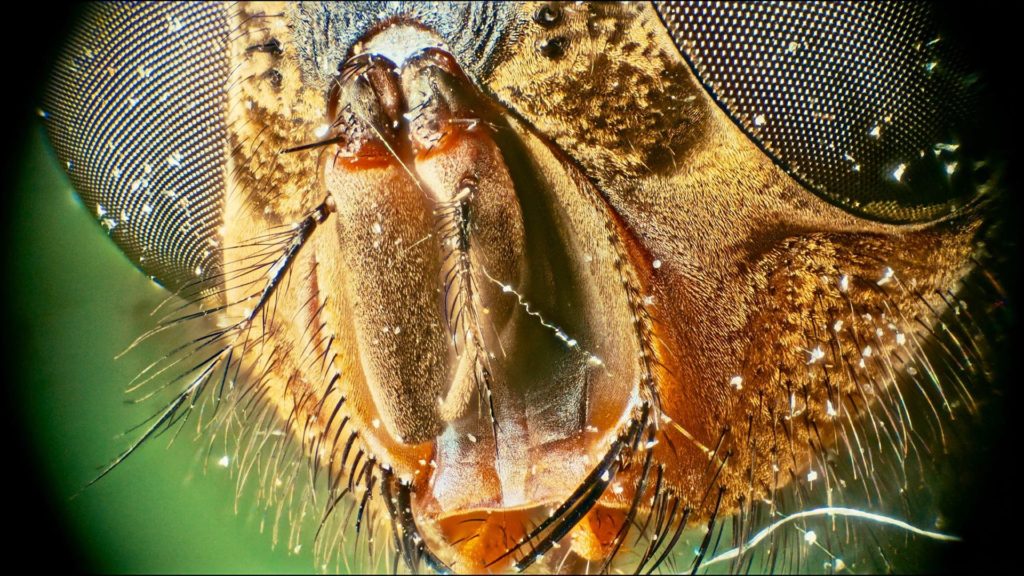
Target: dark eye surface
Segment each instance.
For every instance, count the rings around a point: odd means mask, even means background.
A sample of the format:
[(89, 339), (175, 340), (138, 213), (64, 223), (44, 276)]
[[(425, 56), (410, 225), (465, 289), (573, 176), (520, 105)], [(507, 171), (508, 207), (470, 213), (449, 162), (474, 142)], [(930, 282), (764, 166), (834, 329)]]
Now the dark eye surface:
[(973, 118), (978, 106), (979, 79), (964, 61), (961, 50), (941, 35), (930, 7), (923, 3), (881, 4), (666, 2), (658, 5), (660, 14), (703, 83), (751, 137), (791, 174), (824, 198), (866, 217), (893, 222), (929, 221), (951, 214), (973, 200), (985, 175), (975, 176), (976, 155), (985, 147)]
[[(56, 375), (56, 379), (62, 381), (62, 386), (70, 386), (74, 384), (81, 387), (76, 388), (81, 395), (83, 389), (88, 390), (95, 388), (97, 389), (105, 384), (106, 392), (112, 393), (110, 398), (106, 399), (94, 397), (90, 394), (85, 395), (78, 403), (94, 403), (98, 404), (102, 402), (109, 405), (116, 405), (120, 398), (119, 393), (120, 384), (127, 381), (134, 375), (134, 371), (130, 369), (126, 369), (126, 373), (118, 375), (106, 368), (102, 368), (99, 366), (109, 366), (105, 364), (100, 364), (100, 361), (111, 358), (115, 354), (121, 350), (119, 348), (129, 341), (140, 332), (144, 330), (144, 327), (126, 323), (119, 326), (122, 331), (120, 336), (112, 336), (116, 341), (106, 349), (101, 349), (93, 354), (98, 358), (95, 360), (96, 371), (103, 375), (93, 384), (81, 384), (70, 381), (75, 379), (74, 372)], [(61, 300), (61, 296), (56, 294), (67, 294), (60, 292), (54, 292), (51, 294), (32, 294), (33, 290), (27, 288), (22, 291), (23, 296), (18, 301), (22, 310), (33, 311), (38, 311), (42, 308), (50, 308), (50, 310), (61, 310), (55, 304)], [(174, 453), (180, 453), (181, 458), (188, 461), (184, 463), (170, 464), (171, 471), (166, 472), (166, 475), (162, 475), (157, 472), (157, 476), (169, 476), (175, 479), (180, 478), (183, 469), (200, 470), (202, 466), (194, 463), (190, 460), (194, 455), (194, 451), (187, 447), (190, 441), (187, 429), (175, 445)], [(242, 544), (237, 541), (232, 542), (230, 547), (220, 552), (210, 552), (211, 557), (215, 556), (229, 559), (248, 558), (252, 557), (252, 549), (265, 549), (268, 547), (267, 543), (268, 537), (257, 537), (258, 542), (251, 544)], [(87, 461), (80, 462), (78, 468), (81, 473), (79, 476), (81, 481), (87, 481), (90, 476), (91, 469), (95, 464), (100, 463), (109, 458), (110, 454), (109, 447), (96, 447), (94, 443), (89, 443), (94, 447), (96, 456)], [(138, 462), (131, 464), (140, 468), (150, 465), (152, 460), (162, 460), (167, 457), (163, 450), (160, 449), (159, 444), (163, 440), (159, 440), (149, 451), (153, 453), (147, 456), (150, 460), (146, 460), (144, 455)], [(218, 470), (215, 464), (218, 458), (214, 458), (210, 460), (210, 466), (215, 471), (207, 473), (207, 478), (202, 478), (198, 474), (196, 479), (192, 482), (193, 486), (181, 491), (187, 493), (195, 493), (197, 490), (194, 485), (206, 484), (211, 484), (211, 477), (216, 477)], [(29, 333), (38, 334), (32, 342), (31, 347), (37, 351), (44, 351), (44, 346), (42, 342), (49, 341), (45, 338), (50, 334), (48, 330), (41, 330), (38, 328), (27, 329)], [(109, 250), (106, 256), (95, 254), (84, 255), (80, 258), (92, 262), (94, 258), (105, 258), (109, 260), (116, 266), (120, 257), (117, 253), (110, 249), (110, 246), (106, 246)], [(295, 560), (300, 561), (296, 564), (288, 564), (288, 566), (294, 569), (299, 569), (308, 568), (311, 562), (310, 557), (306, 556), (309, 552), (308, 547), (300, 551), (300, 556)], [(217, 497), (213, 497), (205, 503), (196, 506), (205, 509), (211, 509), (219, 500), (220, 510), (225, 510), (231, 506), (225, 503), (229, 499), (225, 496), (222, 500)], [(40, 366), (45, 364), (47, 358), (54, 358), (59, 354), (63, 354), (59, 351), (46, 351), (41, 356), (38, 361), (33, 361), (33, 366)], [(109, 422), (111, 428), (104, 428), (103, 438), (109, 437), (126, 428), (128, 425), (114, 425)], [(257, 532), (253, 527), (258, 524), (258, 520), (249, 521), (249, 527), (236, 531), (240, 539), (248, 532)], [(60, 395), (60, 398), (54, 398), (51, 406), (65, 406), (64, 410), (68, 410), (67, 396)], [(144, 278), (138, 277), (135, 283), (143, 293), (148, 289), (152, 288)], [(14, 244), (20, 251), (27, 252), (35, 252), (35, 250), (30, 248), (33, 245), (23, 241)], [(81, 278), (77, 274), (70, 278), (68, 276), (64, 277), (59, 281), (61, 286), (66, 286), (74, 282), (73, 278)], [(129, 314), (122, 310), (118, 310), (118, 308), (106, 308), (106, 310), (113, 310), (116, 311), (107, 316), (116, 316), (123, 319), (123, 314)], [(68, 426), (67, 437), (78, 434), (77, 427), (70, 424), (65, 424)], [(154, 300), (160, 300), (159, 295), (144, 305), (140, 304), (143, 312), (147, 312), (147, 308), (156, 303)], [(68, 250), (74, 247), (74, 243), (70, 241), (66, 241), (67, 243), (57, 251), (64, 253)], [(63, 224), (58, 221), (52, 221), (52, 225), (46, 225), (46, 230), (52, 230), (52, 227), (58, 227), (63, 231)], [(95, 497), (89, 492), (97, 489), (91, 489), (84, 494), (76, 499), (71, 506), (79, 505), (74, 503), (83, 498)], [(145, 408), (141, 411), (136, 412), (136, 416), (128, 418), (128, 424), (136, 423), (140, 419), (137, 412), (144, 412)], [(89, 266), (89, 270), (82, 272), (78, 274), (92, 274), (96, 276), (103, 276)], [(26, 294), (36, 297), (53, 296), (48, 300), (30, 300)], [(17, 270), (37, 271), (35, 261), (31, 264), (22, 264), (30, 267), (26, 269), (19, 269)], [(201, 537), (197, 545), (206, 551), (205, 538)], [(185, 532), (189, 531), (189, 522), (180, 522), (180, 525)], [(78, 360), (68, 359), (68, 366), (75, 365), (82, 360), (80, 356)], [(37, 233), (42, 230), (42, 223), (36, 226), (30, 225), (29, 229), (35, 229)], [(93, 231), (92, 235), (94, 240), (102, 240), (102, 235)], [(131, 301), (130, 296), (124, 295), (113, 300)], [(151, 494), (147, 499), (158, 501), (163, 501), (164, 496), (153, 497)], [(70, 332), (76, 334), (80, 333), (80, 330), (69, 324)], [(54, 322), (55, 326), (68, 319), (62, 316)], [(81, 217), (79, 222), (83, 224), (83, 228), (87, 229), (84, 224), (87, 223), (88, 217)], [(121, 259), (122, 268), (128, 270), (131, 266)], [(160, 536), (155, 536), (152, 541), (162, 540), (163, 531), (161, 531)], [(18, 232), (19, 235), (25, 234), (24, 238), (30, 238), (30, 232)], [(258, 568), (259, 561), (253, 560), (252, 569)], [(279, 553), (274, 556), (271, 554), (270, 558), (280, 559), (283, 555)], [(211, 534), (210, 539), (213, 539), (213, 534), (219, 530), (213, 529), (206, 533)], [(60, 264), (59, 269), (63, 271), (68, 271), (64, 264)], [(96, 329), (96, 332), (107, 332), (113, 328), (107, 329)], [(96, 278), (97, 284), (102, 285), (104, 279), (100, 278)], [(45, 206), (41, 206), (38, 212), (31, 212), (34, 214), (38, 214), (45, 209)], [(229, 562), (224, 566), (232, 566), (237, 567), (240, 565)], [(50, 186), (44, 181), (32, 186), (39, 186), (40, 183), (44, 186)], [(23, 256), (23, 261), (31, 261), (31, 257)], [(176, 484), (167, 493), (177, 490)], [(123, 494), (114, 498), (120, 498), (128, 500)], [(45, 239), (40, 239), (40, 246), (44, 245)], [(42, 216), (33, 216), (33, 221), (43, 221), (35, 219)], [(57, 434), (53, 436), (60, 437), (67, 436), (64, 434)], [(227, 496), (233, 496), (232, 492), (228, 489)], [(221, 484), (230, 484), (230, 481), (225, 480)], [(66, 200), (69, 198), (66, 194), (61, 197)], [(91, 324), (91, 321), (83, 321), (83, 324)], [(17, 228), (16, 231), (24, 231), (24, 228)], [(133, 283), (126, 278), (124, 283)], [(113, 488), (108, 488), (113, 493), (117, 491)], [(246, 518), (246, 512), (242, 512), (242, 517)], [(80, 290), (87, 292), (83, 285)], [(81, 485), (81, 482), (75, 482), (76, 486)], [(225, 540), (233, 540), (233, 538), (222, 538)], [(27, 272), (26, 274), (37, 274), (34, 272)], [(210, 512), (210, 516), (214, 516), (214, 512)], [(50, 442), (58, 443), (57, 439)], [(128, 560), (129, 564), (136, 561)], [(153, 472), (146, 472), (146, 474), (153, 474)], [(78, 288), (78, 283), (75, 283), (75, 287)], [(216, 454), (216, 450), (210, 453)], [(173, 470), (177, 470), (177, 476)], [(52, 389), (62, 389), (60, 388), (49, 388)], [(164, 507), (162, 504), (157, 507)], [(41, 249), (39, 253), (44, 253)], [(119, 280), (117, 284), (122, 284)], [(94, 326), (99, 326), (99, 324), (94, 324)], [(74, 417), (74, 413), (72, 415), (68, 417)], [(126, 469), (132, 469), (128, 466)], [(245, 521), (240, 524), (246, 524)], [(242, 508), (245, 509), (244, 503)], [(61, 446), (65, 446), (61, 442)]]

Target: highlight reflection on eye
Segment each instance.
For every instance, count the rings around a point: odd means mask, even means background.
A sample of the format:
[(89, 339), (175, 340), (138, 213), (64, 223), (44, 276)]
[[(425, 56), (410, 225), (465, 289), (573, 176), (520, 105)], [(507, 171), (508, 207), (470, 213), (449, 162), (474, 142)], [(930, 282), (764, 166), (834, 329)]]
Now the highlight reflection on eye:
[[(130, 259), (172, 294), (145, 335), (171, 342), (131, 383), (130, 394), (160, 408), (99, 476), (103, 478), (156, 434), (196, 425), (213, 459), (260, 496), (293, 545), (315, 545), (318, 567), (391, 571), (395, 565), (455, 572), (659, 570), (868, 570), (886, 566), (908, 538), (950, 540), (927, 505), (929, 477), (988, 395), (1006, 296), (997, 276), (999, 179), (970, 123), (977, 87), (954, 47), (943, 41), (925, 5), (829, 4), (653, 4), (96, 5), (89, 8), (58, 66), (41, 112), (58, 155), (86, 206)], [(859, 545), (875, 531), (890, 535), (869, 551)], [(316, 514), (312, 531), (300, 518)]]

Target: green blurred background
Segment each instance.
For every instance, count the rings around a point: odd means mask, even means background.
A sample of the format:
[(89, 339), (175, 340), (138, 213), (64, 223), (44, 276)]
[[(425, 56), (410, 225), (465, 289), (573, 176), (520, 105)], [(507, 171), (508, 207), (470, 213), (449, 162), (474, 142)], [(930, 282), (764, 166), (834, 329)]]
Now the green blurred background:
[(216, 454), (206, 472), (190, 424), (172, 445), (169, 434), (153, 440), (102, 481), (77, 494), (135, 435), (117, 437), (159, 409), (159, 402), (125, 405), (124, 387), (162, 348), (153, 345), (114, 361), (114, 357), (153, 324), (149, 314), (167, 294), (136, 270), (79, 202), (46, 145), (40, 122), (28, 135), (10, 232), (14, 237), (10, 274), (18, 280), (11, 289), (13, 320), (23, 351), (15, 398), (26, 423), (27, 440), (56, 505), (56, 520), (64, 520), (69, 538), (81, 545), (84, 568), (102, 572), (289, 572), (313, 570), (311, 550), (288, 551), (286, 539), (273, 550), (270, 530), (260, 533), (260, 514), (251, 495), (240, 499), (238, 515), (234, 514), (235, 481), (228, 469), (216, 465)]
[(213, 464), (204, 472), (192, 425), (169, 447), (170, 435), (152, 441), (106, 478), (82, 492), (82, 488), (135, 437), (121, 435), (159, 409), (159, 401), (132, 406), (125, 404), (125, 386), (165, 345), (113, 358), (153, 324), (149, 312), (167, 296), (124, 257), (73, 193), (45, 139), (42, 121), (34, 114), (54, 58), (74, 19), (75, 5), (26, 4), (20, 18), (31, 40), (20, 45), (4, 63), (4, 153), (0, 155), (0, 182), (3, 192), (4, 269), (3, 296), (4, 355), (8, 373), (2, 388), (6, 412), (0, 423), (5, 449), (4, 485), (5, 551), (12, 557), (49, 570), (100, 572), (310, 572), (314, 567), (309, 535), (303, 550), (287, 550), (286, 536), (275, 548), (269, 525), (261, 532), (262, 517), (251, 494), (241, 498), (235, 510), (236, 481), (229, 470)]

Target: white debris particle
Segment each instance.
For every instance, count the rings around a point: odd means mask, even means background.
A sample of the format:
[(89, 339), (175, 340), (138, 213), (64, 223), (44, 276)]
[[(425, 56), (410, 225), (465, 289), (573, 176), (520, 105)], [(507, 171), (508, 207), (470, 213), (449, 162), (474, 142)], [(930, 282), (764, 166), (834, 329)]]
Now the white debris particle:
[(826, 402), (826, 414), (830, 417), (834, 417), (838, 416), (838, 413), (831, 401), (827, 399)]
[(902, 178), (904, 174), (907, 167), (906, 163), (901, 163), (895, 168), (891, 174), (894, 180), (898, 182), (902, 182)]
[(759, 114), (754, 117), (754, 124), (756, 127), (760, 127), (764, 125), (766, 121), (766, 119), (764, 115), (763, 114)]
[(814, 469), (810, 469), (807, 474), (807, 478), (808, 482), (813, 482), (817, 479), (818, 475), (817, 473)]
[(880, 138), (881, 134), (881, 125), (879, 124), (880, 125), (875, 125), (869, 132), (868, 134), (872, 137), (876, 139)]
[(887, 267), (883, 270), (881, 278), (876, 282), (880, 286), (887, 284), (894, 276), (894, 272), (891, 267)]
[(166, 160), (167, 164), (171, 166), (180, 168), (182, 165), (183, 155), (179, 152), (174, 152), (168, 156)]
[(128, 222), (129, 220), (129, 215), (127, 211), (123, 209), (122, 209), (120, 213), (121, 220), (124, 222)]
[(837, 573), (844, 570), (846, 566), (845, 562), (841, 558), (836, 558), (834, 562), (834, 571)]
[(296, 544), (293, 549), (293, 554), (299, 554), (301, 550), (302, 546), (301, 544)]
[(840, 320), (836, 320), (832, 327), (834, 332), (839, 333), (842, 329), (844, 325), (844, 324), (843, 320), (839, 319)]
[(467, 436), (469, 440), (473, 443), (479, 442), (476, 436), (471, 433), (468, 433)]
[(742, 390), (743, 379), (741, 376), (737, 375), (730, 378), (729, 385), (737, 390)]
[(838, 285), (841, 292), (844, 293), (848, 292), (849, 288), (849, 279), (848, 275), (844, 274), (839, 278)]
[(589, 424), (585, 426), (585, 430), (590, 433), (595, 433), (599, 432), (599, 430), (596, 426), (590, 425)]
[(824, 351), (820, 344), (813, 349), (808, 351), (809, 357), (807, 364), (813, 364), (825, 357)]
[(799, 43), (795, 41), (790, 41), (787, 46), (786, 51), (789, 54), (795, 54), (800, 47)]
[(485, 276), (493, 283), (501, 287), (504, 293), (510, 293), (515, 296), (520, 307), (522, 307), (526, 314), (535, 318), (539, 321), (541, 325), (554, 333), (557, 338), (565, 343), (571, 349), (577, 350), (586, 356), (587, 363), (591, 366), (604, 366), (603, 360), (595, 355), (578, 346), (577, 340), (571, 337), (563, 330), (557, 326), (546, 321), (539, 313), (532, 309), (530, 303), (526, 301), (520, 293), (516, 292), (514, 288), (510, 285), (502, 283), (496, 279), (484, 270)]
[(604, 470), (600, 477), (600, 478), (602, 482), (608, 482), (610, 479), (610, 474), (608, 470)]
[(652, 267), (655, 269), (660, 269), (662, 265), (662, 263), (660, 259), (655, 259), (652, 263)]
[(917, 374), (917, 369), (913, 366), (908, 366), (907, 369), (907, 373), (912, 376), (918, 375)]
[(650, 295), (648, 295), (643, 298), (643, 304), (646, 306), (650, 306), (654, 304), (655, 300), (654, 296)]
[(380, 235), (382, 232), (382, 227), (380, 223), (378, 222), (374, 222), (371, 226), (371, 231), (375, 234)]
[(378, 418), (374, 418), (373, 420), (372, 418), (371, 424), (375, 429), (379, 429), (381, 423), (379, 419)]
[(224, 455), (217, 461), (218, 465), (225, 468), (229, 466), (230, 462), (230, 459), (228, 455)]
[(844, 153), (843, 158), (851, 164), (851, 168), (855, 171), (859, 171), (859, 165), (854, 157), (848, 153)]
[(97, 204), (97, 216), (101, 218), (107, 214), (107, 210), (100, 204)]
[(815, 531), (809, 530), (804, 533), (804, 541), (809, 545), (815, 545), (817, 538)]
[(178, 32), (183, 29), (183, 24), (180, 19), (181, 18), (176, 17), (172, 18), (169, 15), (167, 18), (167, 31), (170, 33), (174, 33)]
[(151, 213), (153, 209), (151, 204), (147, 203), (145, 203), (142, 207), (141, 209), (143, 213), (143, 214), (147, 214)]
[(902, 346), (906, 344), (906, 335), (901, 332), (897, 332), (895, 336), (895, 338), (896, 344)]
[(869, 345), (867, 345), (862, 351), (862, 356), (866, 358), (872, 356), (873, 352), (873, 348)]
[(325, 137), (330, 129), (330, 124), (325, 123), (318, 126), (314, 131), (314, 136), (318, 139)]
[(197, 277), (201, 277), (203, 275), (203, 271), (200, 265), (195, 267), (194, 272)]
[(791, 392), (789, 401), (790, 415), (794, 415), (796, 412), (796, 397), (794, 393), (792, 393)]
[(958, 167), (958, 162), (952, 162), (945, 165), (945, 170), (947, 174), (951, 176), (957, 171)]
[(623, 493), (624, 489), (620, 483), (617, 483), (612, 486), (612, 492), (617, 495)]

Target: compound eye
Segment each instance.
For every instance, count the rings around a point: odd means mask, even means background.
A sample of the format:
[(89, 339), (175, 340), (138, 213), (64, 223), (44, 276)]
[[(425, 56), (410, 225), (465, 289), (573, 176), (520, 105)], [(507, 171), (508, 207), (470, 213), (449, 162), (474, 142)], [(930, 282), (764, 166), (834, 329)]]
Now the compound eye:
[(218, 230), (221, 225), (224, 184), (226, 81), (228, 75), (227, 24), (223, 9), (218, 5), (97, 3), (87, 5), (55, 68), (53, 80), (46, 93), (42, 110), (49, 136), (79, 196), (130, 259), (156, 281), (186, 296), (194, 297), (214, 291), (219, 267)]
[(782, 2), (776, 3), (654, 2), (674, 42), (703, 85), (739, 127), (792, 176), (821, 197), (852, 212), (874, 220), (901, 223), (929, 221), (946, 216), (972, 201), (987, 174), (978, 163), (978, 143), (972, 139), (970, 110), (975, 109), (976, 85), (961, 54), (940, 35), (930, 7), (924, 3), (854, 3)]

